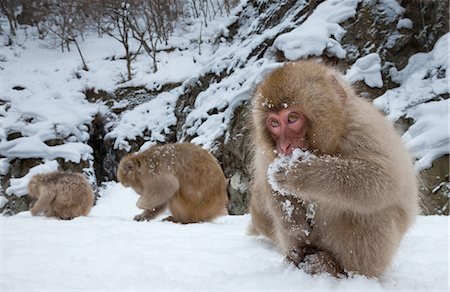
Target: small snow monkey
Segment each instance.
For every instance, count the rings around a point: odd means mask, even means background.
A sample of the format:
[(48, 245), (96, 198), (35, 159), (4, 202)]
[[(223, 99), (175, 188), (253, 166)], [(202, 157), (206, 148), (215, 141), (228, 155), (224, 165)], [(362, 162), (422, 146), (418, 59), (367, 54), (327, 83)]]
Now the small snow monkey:
[(83, 174), (56, 171), (48, 173), (34, 175), (28, 183), (28, 189), (31, 197), (37, 199), (34, 205), (30, 210), (32, 215), (36, 215), (43, 213), (49, 217), (57, 217), (61, 219), (72, 219), (79, 216), (87, 216), (94, 202), (94, 194), (91, 186)]
[(226, 206), (227, 202), (227, 182), (222, 170), (214, 156), (199, 146), (188, 143), (177, 143), (155, 146), (138, 154), (129, 154), (120, 161), (117, 174), (119, 180), (125, 187), (131, 187), (141, 196), (137, 203), (138, 207), (144, 210), (140, 215), (135, 216), (134, 220), (138, 221), (149, 220), (155, 217), (168, 207), (172, 215), (165, 219), (175, 222), (184, 223), (191, 223), (211, 220), (218, 216), (227, 214)]
[(348, 271), (370, 276), (379, 276), (386, 270), (403, 236), (418, 212), (418, 188), (415, 170), (410, 155), (393, 127), (371, 103), (357, 96), (339, 73), (325, 65), (310, 61), (301, 61), (293, 63), (288, 63), (269, 74), (258, 87), (252, 102), (253, 166), (250, 209), (252, 217), (251, 232), (268, 237), (290, 261), (311, 274), (325, 272), (338, 275)]

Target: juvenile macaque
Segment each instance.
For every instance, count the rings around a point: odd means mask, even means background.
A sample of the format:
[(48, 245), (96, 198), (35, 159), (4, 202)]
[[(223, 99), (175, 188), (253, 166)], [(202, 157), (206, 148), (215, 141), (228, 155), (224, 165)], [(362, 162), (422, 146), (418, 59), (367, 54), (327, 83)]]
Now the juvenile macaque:
[(337, 275), (346, 271), (377, 277), (388, 267), (402, 237), (418, 212), (418, 188), (412, 159), (394, 128), (372, 104), (358, 97), (344, 81), (340, 74), (324, 65), (309, 61), (300, 61), (295, 63), (289, 63), (273, 71), (258, 87), (252, 104), (253, 134), (253, 178), (251, 186), (252, 233), (266, 235), (288, 259), (309, 273), (327, 272)]
[(169, 207), (171, 214), (166, 220), (182, 223), (190, 223), (211, 220), (218, 216), (227, 214), (226, 203), (227, 205), (226, 179), (218, 162), (209, 152), (196, 145), (188, 143), (170, 144), (154, 146), (147, 150), (137, 154), (130, 154), (121, 160), (117, 174), (119, 180), (125, 187), (131, 187), (141, 196), (137, 203), (138, 207), (145, 210), (140, 214), (133, 219), (137, 221), (150, 220)]
[(56, 171), (48, 173), (34, 175), (28, 183), (28, 189), (31, 197), (37, 199), (34, 205), (30, 210), (32, 215), (36, 215), (43, 213), (48, 217), (57, 217), (61, 219), (72, 219), (79, 216), (87, 216), (94, 202), (94, 194), (91, 186), (83, 175), (79, 173), (72, 173)]

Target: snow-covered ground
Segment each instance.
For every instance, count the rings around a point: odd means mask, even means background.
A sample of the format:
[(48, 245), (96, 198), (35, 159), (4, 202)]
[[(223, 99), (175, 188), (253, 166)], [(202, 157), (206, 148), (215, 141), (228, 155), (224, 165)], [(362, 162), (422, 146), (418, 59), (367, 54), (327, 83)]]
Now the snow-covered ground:
[(442, 216), (419, 217), (412, 229), (407, 233), (390, 267), (381, 279), (371, 279), (361, 276), (352, 276), (346, 279), (335, 279), (327, 275), (311, 276), (284, 262), (283, 258), (265, 239), (247, 235), (247, 228), (250, 220), (249, 216), (224, 216), (210, 223), (184, 225), (161, 221), (162, 217), (149, 222), (136, 222), (131, 219), (140, 211), (134, 206), (138, 196), (131, 190), (111, 182), (105, 188), (101, 197), (89, 216), (66, 221), (42, 217), (32, 217), (28, 211), (11, 217), (0, 216), (1, 230), (1, 280), (0, 291), (141, 291), (168, 290), (215, 291), (258, 290), (305, 290), (336, 291), (340, 290), (377, 291), (397, 290), (402, 291), (444, 291), (448, 290), (448, 258), (449, 240), (448, 217)]

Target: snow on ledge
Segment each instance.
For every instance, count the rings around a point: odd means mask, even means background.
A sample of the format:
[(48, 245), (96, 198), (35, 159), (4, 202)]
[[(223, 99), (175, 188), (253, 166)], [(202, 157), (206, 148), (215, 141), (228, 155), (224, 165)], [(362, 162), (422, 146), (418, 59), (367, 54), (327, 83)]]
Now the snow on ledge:
[(0, 197), (0, 209), (4, 207), (7, 203), (8, 201), (5, 197), (1, 196)]
[(78, 142), (67, 142), (61, 145), (51, 146), (46, 145), (40, 138), (36, 136), (30, 137), (23, 137), (0, 143), (0, 153), (10, 159), (17, 158), (40, 158), (52, 160), (58, 158), (63, 158), (67, 161), (71, 161), (75, 163), (80, 163), (81, 160), (85, 160), (92, 159), (92, 148), (86, 144)]
[(282, 51), (287, 59), (292, 60), (296, 60), (303, 57), (314, 56), (320, 56), (325, 50), (338, 58), (345, 58), (346, 52), (339, 43), (346, 31), (338, 24), (356, 15), (356, 11), (358, 0), (330, 0), (320, 4), (308, 18), (298, 27), (287, 33), (280, 35), (274, 42), (274, 47)]
[(433, 160), (449, 153), (450, 142), (448, 129), (449, 113), (449, 100), (429, 101), (439, 99), (439, 96), (450, 92), (449, 86), (448, 67), (449, 54), (448, 50), (449, 32), (437, 41), (432, 51), (425, 53), (418, 53), (410, 57), (407, 66), (398, 72), (394, 67), (390, 73), (393, 81), (401, 85), (398, 87), (387, 91), (382, 95), (374, 100), (374, 105), (388, 114), (388, 119), (395, 121), (403, 116), (414, 119), (414, 124), (406, 131), (402, 137), (412, 154), (417, 158), (416, 169), (420, 171), (431, 167)]
[[(149, 140), (150, 143), (157, 142), (164, 142), (166, 138), (166, 134), (170, 134), (170, 127), (176, 125), (177, 119), (175, 115), (175, 109), (177, 100), (179, 96), (179, 87), (169, 92), (164, 92), (158, 95), (153, 99), (130, 110), (123, 113), (119, 121), (107, 135), (105, 135), (105, 139), (115, 139), (114, 148), (117, 149), (124, 149), (129, 152), (131, 148), (128, 141), (135, 140), (138, 136), (142, 136), (145, 130), (150, 130), (151, 132)], [(147, 142), (145, 147), (149, 147)]]
[(398, 21), (396, 28), (399, 29), (405, 28), (406, 29), (412, 29), (413, 27), (413, 22), (408, 18), (403, 18)]
[(9, 169), (10, 165), (8, 158), (0, 158), (0, 175), (6, 175)]
[(416, 162), (415, 166), (418, 171), (429, 168), (431, 167), (434, 160), (444, 155), (449, 153), (450, 138), (449, 137), (449, 114), (450, 100), (442, 100), (438, 101), (421, 104), (411, 109), (408, 113), (408, 117), (411, 116), (416, 121), (404, 134), (402, 138), (413, 155), (420, 160)]
[(382, 88), (383, 84), (381, 73), (381, 59), (377, 53), (372, 53), (367, 55), (356, 60), (356, 61), (351, 68), (347, 70), (345, 77), (351, 84), (362, 80), (370, 87)]
[[(403, 69), (399, 71), (395, 68), (390, 69), (390, 73), (392, 80), (401, 86), (387, 91), (382, 95), (373, 101), (375, 106), (387, 113), (390, 120), (395, 121), (402, 116), (406, 114), (410, 108), (416, 105), (430, 100), (442, 94), (449, 93), (449, 80), (447, 71), (449, 54), (448, 51), (448, 44), (450, 33), (447, 33), (437, 41), (433, 50), (427, 53), (418, 53), (410, 57), (407, 66)], [(440, 69), (445, 75), (441, 76)]]

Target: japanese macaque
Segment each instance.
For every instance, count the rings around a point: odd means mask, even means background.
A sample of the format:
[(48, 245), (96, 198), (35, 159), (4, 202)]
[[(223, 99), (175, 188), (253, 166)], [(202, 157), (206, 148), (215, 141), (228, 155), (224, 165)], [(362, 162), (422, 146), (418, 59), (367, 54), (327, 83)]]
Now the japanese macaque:
[(117, 174), (119, 180), (125, 187), (131, 187), (141, 196), (136, 205), (145, 211), (138, 215), (133, 219), (137, 221), (149, 220), (155, 217), (168, 207), (172, 214), (164, 220), (182, 223), (191, 223), (203, 221), (209, 221), (220, 215), (226, 215), (227, 193), (226, 194), (227, 182), (222, 170), (214, 156), (199, 146), (187, 143), (154, 146), (147, 150), (137, 154), (130, 154), (121, 160)]
[(32, 215), (38, 215), (43, 212), (47, 217), (57, 217), (61, 219), (72, 219), (81, 216), (87, 216), (94, 202), (94, 194), (91, 186), (83, 174), (57, 171), (48, 173), (34, 175), (30, 180), (28, 184), (29, 193), (32, 198), (37, 199), (30, 211)]
[(253, 156), (250, 211), (252, 216), (251, 233), (267, 236), (289, 260), (309, 273), (328, 272), (336, 276), (351, 272), (378, 277), (387, 268), (403, 236), (418, 212), (418, 189), (416, 175), (410, 155), (393, 127), (371, 103), (357, 96), (339, 73), (324, 65), (311, 61), (300, 61), (286, 64), (270, 73), (258, 86), (252, 105)]

